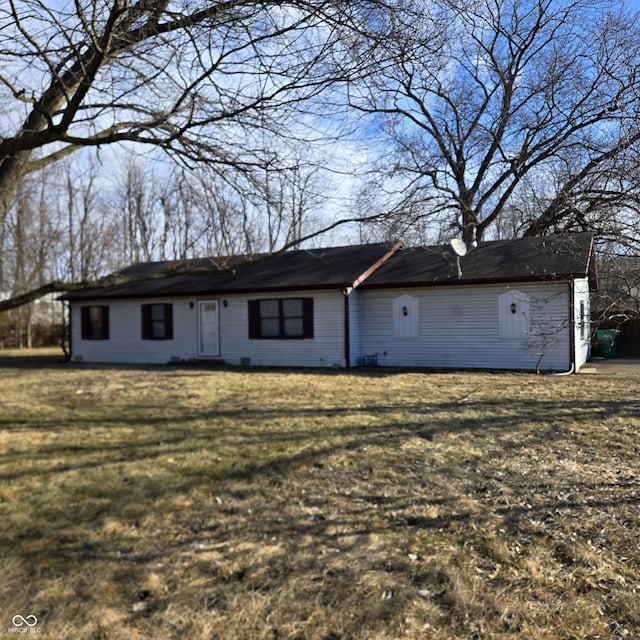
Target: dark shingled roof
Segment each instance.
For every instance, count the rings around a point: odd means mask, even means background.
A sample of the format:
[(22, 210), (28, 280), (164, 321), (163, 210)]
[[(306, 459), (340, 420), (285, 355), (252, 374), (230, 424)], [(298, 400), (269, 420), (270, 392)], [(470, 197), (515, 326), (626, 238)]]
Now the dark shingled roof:
[(360, 285), (365, 288), (448, 285), (478, 283), (518, 282), (589, 277), (592, 288), (596, 285), (593, 251), (593, 237), (589, 232), (541, 237), (485, 242), (472, 249), (459, 260), (463, 277), (459, 277), (456, 256), (450, 246), (404, 248), (402, 243), (382, 243), (332, 248), (290, 251), (270, 256), (218, 258), (165, 262), (142, 263), (126, 268), (114, 276), (115, 284), (67, 293), (64, 299), (76, 300), (165, 297), (323, 289), (337, 289)]
[[(273, 255), (265, 255), (249, 257), (214, 258), (177, 261), (142, 263), (127, 267), (114, 276), (116, 284), (68, 293), (64, 299), (125, 298), (220, 294), (318, 289), (350, 287), (380, 260), (403, 245), (399, 243), (378, 243), (365, 245), (291, 251)], [(123, 277), (125, 281), (117, 284), (118, 277)]]
[(483, 242), (460, 258), (461, 278), (458, 273), (457, 256), (449, 245), (407, 248), (397, 254), (369, 277), (362, 287), (367, 288), (509, 282), (518, 282), (566, 279), (577, 277), (589, 277), (592, 288), (596, 287), (595, 263), (593, 253), (593, 234), (586, 232), (539, 237)]

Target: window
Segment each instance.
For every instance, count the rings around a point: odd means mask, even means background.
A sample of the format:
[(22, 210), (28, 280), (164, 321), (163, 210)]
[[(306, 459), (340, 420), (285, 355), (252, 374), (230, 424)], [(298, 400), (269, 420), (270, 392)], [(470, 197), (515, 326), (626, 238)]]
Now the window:
[(313, 338), (313, 298), (286, 298), (284, 299), (254, 300), (248, 301), (249, 324), (249, 339), (296, 339)]
[(173, 304), (142, 304), (141, 309), (142, 333), (142, 339), (149, 340), (168, 340), (173, 339)]
[(105, 340), (109, 339), (109, 306), (85, 306), (81, 307), (81, 336), (83, 340)]

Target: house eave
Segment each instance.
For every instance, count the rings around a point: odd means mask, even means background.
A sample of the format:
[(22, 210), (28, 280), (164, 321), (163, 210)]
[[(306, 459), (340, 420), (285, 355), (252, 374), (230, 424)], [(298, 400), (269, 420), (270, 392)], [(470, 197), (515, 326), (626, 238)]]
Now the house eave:
[(320, 285), (310, 285), (251, 288), (226, 289), (217, 288), (176, 292), (122, 293), (106, 290), (102, 292), (94, 290), (61, 297), (61, 299), (74, 303), (96, 300), (115, 300), (197, 298), (220, 297), (238, 295), (252, 295), (277, 294), (290, 292), (313, 291), (335, 291), (339, 293), (346, 288), (351, 287), (351, 282)]
[(453, 278), (441, 280), (420, 280), (412, 281), (408, 280), (379, 283), (368, 283), (361, 285), (360, 289), (390, 289), (413, 288), (442, 287), (472, 286), (485, 285), (503, 285), (523, 283), (555, 282), (572, 281), (576, 279), (585, 278), (585, 274), (543, 274), (545, 275), (518, 276), (499, 278)]
[(72, 301), (95, 299), (139, 299), (238, 295), (280, 293), (291, 291), (315, 291), (353, 289), (368, 278), (405, 245), (401, 242), (318, 249), (299, 250), (266, 256), (258, 260), (235, 263), (224, 269), (201, 269), (199, 264), (186, 264), (183, 270), (173, 264), (153, 263), (131, 266), (85, 289), (67, 293), (63, 298)]

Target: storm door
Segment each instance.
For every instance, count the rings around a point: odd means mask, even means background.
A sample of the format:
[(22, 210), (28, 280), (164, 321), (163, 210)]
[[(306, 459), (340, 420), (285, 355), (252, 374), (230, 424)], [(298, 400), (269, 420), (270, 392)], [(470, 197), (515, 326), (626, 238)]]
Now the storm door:
[(219, 309), (217, 300), (198, 301), (198, 323), (199, 339), (198, 352), (199, 356), (219, 356)]

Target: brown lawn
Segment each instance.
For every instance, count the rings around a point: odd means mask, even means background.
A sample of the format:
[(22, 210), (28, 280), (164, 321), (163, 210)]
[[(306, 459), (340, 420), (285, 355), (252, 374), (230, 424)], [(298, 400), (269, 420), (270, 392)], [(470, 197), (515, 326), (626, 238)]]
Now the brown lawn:
[(35, 616), (43, 638), (320, 640), (428, 638), (621, 639), (640, 637), (640, 375), (552, 377), (523, 374), (382, 372), (313, 372), (84, 367), (40, 362), (33, 367), (4, 360), (0, 370), (0, 635), (15, 631), (14, 616)]

